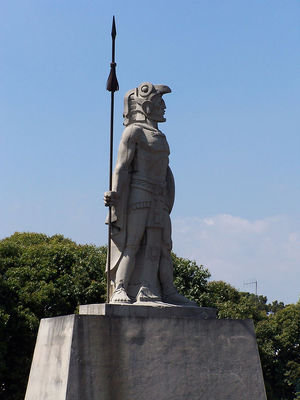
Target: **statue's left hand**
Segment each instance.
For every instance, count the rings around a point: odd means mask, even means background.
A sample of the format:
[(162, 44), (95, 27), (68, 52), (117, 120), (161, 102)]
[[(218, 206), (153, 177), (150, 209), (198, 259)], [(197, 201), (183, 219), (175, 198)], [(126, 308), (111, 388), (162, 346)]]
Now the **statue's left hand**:
[(118, 196), (117, 192), (113, 191), (108, 191), (104, 193), (104, 198), (103, 198), (105, 206), (107, 207), (109, 206), (113, 206), (115, 205), (118, 198)]

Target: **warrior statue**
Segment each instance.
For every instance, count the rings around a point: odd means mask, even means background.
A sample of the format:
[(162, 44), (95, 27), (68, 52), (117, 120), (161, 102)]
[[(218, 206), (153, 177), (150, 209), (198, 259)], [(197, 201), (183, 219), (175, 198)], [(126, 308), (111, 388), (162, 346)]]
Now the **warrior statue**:
[(113, 291), (110, 302), (120, 304), (130, 304), (136, 302), (159, 302), (187, 306), (193, 306), (197, 305), (178, 293), (173, 284), (173, 265), (171, 255), (172, 246), (170, 213), (173, 206), (175, 192), (174, 179), (169, 164), (169, 147), (165, 136), (158, 128), (158, 123), (167, 121), (164, 116), (166, 107), (162, 95), (172, 92), (168, 86), (156, 85), (146, 82), (126, 93), (124, 100), (124, 123), (125, 127), (119, 147), (117, 161), (113, 176), (112, 191), (104, 193), (104, 201), (106, 206), (111, 206), (111, 221), (112, 225), (111, 244), (111, 280), (113, 287)]

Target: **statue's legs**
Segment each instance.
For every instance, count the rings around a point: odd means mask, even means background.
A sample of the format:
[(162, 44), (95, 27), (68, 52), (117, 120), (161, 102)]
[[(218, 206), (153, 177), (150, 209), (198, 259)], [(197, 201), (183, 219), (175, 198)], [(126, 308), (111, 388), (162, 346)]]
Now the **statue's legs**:
[(139, 285), (140, 289), (136, 295), (137, 301), (161, 301), (161, 292), (170, 294), (176, 291), (173, 284), (173, 265), (171, 255), (172, 242), (171, 239), (171, 223), (169, 214), (162, 203), (159, 203), (160, 208), (154, 208), (150, 210), (150, 218), (148, 219), (145, 234), (145, 239), (141, 248), (143, 252), (138, 254), (132, 278), (131, 287), (128, 288), (132, 293)]
[(135, 267), (135, 263), (136, 255), (139, 249), (141, 241), (145, 231), (146, 224), (148, 213), (148, 208), (141, 209), (133, 210), (128, 214), (127, 223), (127, 239), (125, 248), (122, 257), (116, 273), (116, 287), (115, 291), (112, 296), (111, 302), (125, 302), (129, 304), (130, 300), (126, 292), (130, 278)]
[(178, 293), (173, 283), (173, 262), (171, 256), (171, 249), (164, 244), (163, 243), (161, 254), (161, 259), (160, 263), (159, 276), (162, 289), (162, 298), (163, 302), (177, 305), (186, 306), (197, 306), (197, 304), (191, 301)]
[(159, 277), (162, 288), (162, 292), (165, 294), (168, 294), (174, 291), (173, 278), (173, 264), (171, 256), (171, 251), (168, 247), (163, 244), (161, 251), (161, 255), (159, 273)]
[[(120, 262), (117, 268), (115, 284), (116, 288), (111, 298), (111, 303), (131, 303), (131, 299), (128, 295), (129, 284), (135, 268), (138, 268), (138, 282), (140, 285), (140, 290), (136, 296), (138, 301), (161, 301), (160, 292), (156, 290), (158, 279), (162, 290), (162, 298), (164, 302), (174, 304), (191, 306), (196, 304), (179, 294), (173, 284), (173, 265), (171, 255), (172, 242), (171, 239), (171, 223), (169, 214), (161, 205), (152, 199), (154, 205), (158, 205), (158, 207), (148, 208), (148, 201), (138, 203), (140, 208), (130, 209), (127, 218), (127, 236), (126, 245)], [(138, 251), (142, 248), (142, 240), (146, 232), (146, 241), (144, 248), (144, 258), (140, 265), (136, 265), (137, 255)], [(147, 192), (139, 191), (140, 195), (147, 196)]]
[(133, 287), (139, 288), (136, 298), (137, 302), (154, 302), (161, 301), (161, 293), (158, 275), (158, 273), (161, 255), (161, 251), (162, 229), (154, 227), (146, 227), (145, 240), (143, 240), (143, 246), (136, 260), (136, 263), (132, 281)]
[(171, 255), (172, 246), (171, 233), (171, 222), (169, 214), (166, 212), (164, 215), (164, 228), (162, 237), (161, 260), (160, 259), (159, 277), (164, 297), (165, 296), (175, 292), (176, 290), (173, 283), (173, 263)]

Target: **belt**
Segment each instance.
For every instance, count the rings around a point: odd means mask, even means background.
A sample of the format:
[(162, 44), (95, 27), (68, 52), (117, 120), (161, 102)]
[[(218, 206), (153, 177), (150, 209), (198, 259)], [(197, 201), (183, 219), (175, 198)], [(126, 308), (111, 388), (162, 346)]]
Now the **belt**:
[(150, 192), (154, 194), (162, 196), (166, 194), (166, 184), (156, 184), (140, 179), (132, 179), (131, 186), (137, 188), (142, 189), (146, 191)]

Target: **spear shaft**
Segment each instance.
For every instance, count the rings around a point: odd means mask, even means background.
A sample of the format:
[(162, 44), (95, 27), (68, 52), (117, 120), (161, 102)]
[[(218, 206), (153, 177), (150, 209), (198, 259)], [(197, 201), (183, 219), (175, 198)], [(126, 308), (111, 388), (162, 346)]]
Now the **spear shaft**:
[[(119, 90), (119, 87), (116, 75), (115, 50), (116, 27), (115, 24), (115, 18), (113, 15), (112, 29), (111, 33), (112, 39), (112, 61), (110, 65), (110, 73), (107, 81), (107, 85), (106, 89), (111, 92), (111, 107), (110, 130), (110, 146), (109, 169), (109, 191), (112, 191), (112, 180), (113, 158), (113, 140), (114, 118), (114, 92)], [(110, 300), (110, 281), (111, 259), (111, 237), (112, 225), (111, 221), (112, 213), (111, 206), (109, 206), (108, 225), (108, 243), (107, 266), (107, 304)]]

